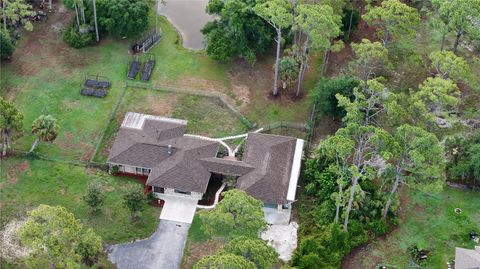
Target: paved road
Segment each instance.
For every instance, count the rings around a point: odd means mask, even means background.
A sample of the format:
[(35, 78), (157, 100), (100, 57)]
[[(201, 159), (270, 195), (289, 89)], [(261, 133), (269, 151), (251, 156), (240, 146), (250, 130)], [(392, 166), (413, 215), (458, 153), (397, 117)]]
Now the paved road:
[(177, 269), (180, 267), (186, 240), (190, 224), (166, 220), (161, 220), (155, 233), (150, 238), (126, 244), (115, 245), (110, 248), (109, 260), (116, 264), (118, 269)]

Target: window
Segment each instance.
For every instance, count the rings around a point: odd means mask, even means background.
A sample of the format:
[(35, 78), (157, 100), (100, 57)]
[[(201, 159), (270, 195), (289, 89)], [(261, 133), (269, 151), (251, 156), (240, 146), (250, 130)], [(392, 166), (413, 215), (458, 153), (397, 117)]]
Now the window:
[(142, 174), (142, 168), (136, 167), (136, 174)]
[(183, 191), (175, 189), (174, 192), (180, 194), (191, 195), (191, 192), (187, 191)]
[(164, 193), (164, 188), (153, 186), (153, 192), (160, 193)]
[(145, 175), (149, 175), (150, 171), (150, 169), (143, 168), (142, 170), (142, 174)]

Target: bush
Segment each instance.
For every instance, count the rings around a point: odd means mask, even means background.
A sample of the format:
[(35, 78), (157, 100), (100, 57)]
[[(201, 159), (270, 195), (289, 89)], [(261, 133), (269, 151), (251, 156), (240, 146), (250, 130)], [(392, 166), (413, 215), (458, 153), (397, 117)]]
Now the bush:
[(15, 49), (15, 47), (11, 38), (10, 37), (9, 33), (4, 31), (5, 30), (0, 30), (0, 45), (1, 59), (8, 59), (13, 53)]
[(480, 186), (480, 131), (467, 137), (453, 137), (446, 140), (447, 156), (447, 172), (449, 180), (456, 180), (468, 184)]
[(63, 36), (63, 40), (70, 46), (77, 49), (92, 45), (95, 43), (95, 37), (93, 33), (91, 32), (83, 34), (79, 33), (74, 25), (71, 25), (64, 30)]

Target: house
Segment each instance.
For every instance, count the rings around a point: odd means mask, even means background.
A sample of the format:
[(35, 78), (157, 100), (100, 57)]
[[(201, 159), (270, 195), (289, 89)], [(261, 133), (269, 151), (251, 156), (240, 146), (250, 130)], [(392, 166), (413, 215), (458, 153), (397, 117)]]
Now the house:
[(458, 246), (455, 250), (455, 269), (480, 269), (480, 246), (476, 246), (473, 250), (471, 249), (459, 248)]
[(107, 162), (112, 167), (116, 166), (119, 172), (148, 176), (146, 184), (153, 187), (153, 192), (157, 194), (181, 196), (200, 200), (205, 193), (212, 173), (223, 175), (233, 176), (237, 178), (236, 187), (245, 191), (250, 195), (264, 202), (264, 210), (268, 222), (273, 224), (288, 223), (290, 217), (291, 205), (295, 200), (296, 191), (300, 170), (301, 160), (303, 152), (303, 140), (291, 137), (256, 133), (251, 133), (247, 135), (241, 160), (237, 160), (233, 155), (223, 158), (217, 158), (220, 146), (219, 141), (186, 134), (187, 121), (136, 113), (128, 112), (118, 132)]

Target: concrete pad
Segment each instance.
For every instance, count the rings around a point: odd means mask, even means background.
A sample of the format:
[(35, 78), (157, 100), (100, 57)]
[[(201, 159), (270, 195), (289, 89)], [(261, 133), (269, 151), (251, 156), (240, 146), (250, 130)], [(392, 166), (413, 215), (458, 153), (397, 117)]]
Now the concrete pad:
[(166, 220), (191, 224), (192, 223), (195, 213), (198, 202), (198, 200), (186, 197), (179, 197), (170, 195), (158, 194), (157, 193), (157, 197), (165, 201), (160, 217), (161, 220)]
[(296, 222), (292, 222), (288, 225), (269, 225), (266, 231), (261, 234), (261, 238), (266, 241), (267, 241), (268, 245), (272, 246), (279, 255), (279, 258), (287, 263), (291, 259), (294, 251), (297, 247), (297, 237), (298, 225)]
[(155, 233), (150, 238), (133, 242), (131, 243), (114, 245), (108, 248), (109, 256), (109, 260), (116, 265), (118, 269), (177, 269), (180, 267), (184, 249), (190, 225), (183, 223), (161, 220)]
[(279, 225), (288, 225), (290, 221), (291, 213), (291, 209), (282, 209), (280, 212), (277, 208), (263, 207), (264, 215), (265, 219), (268, 224)]

